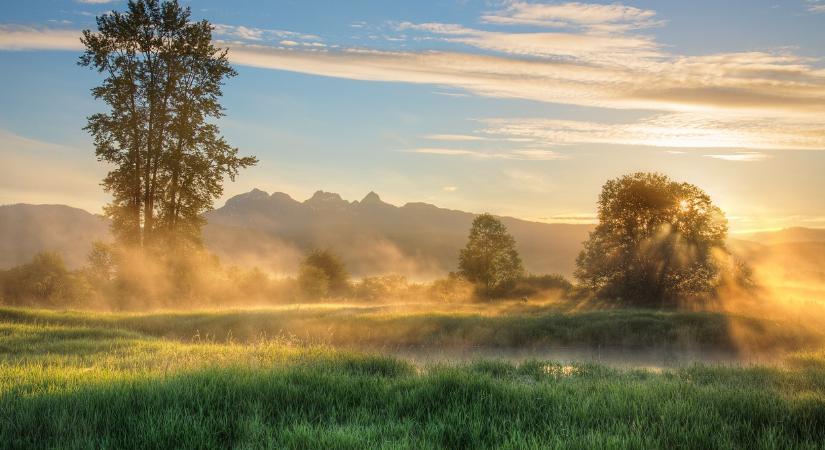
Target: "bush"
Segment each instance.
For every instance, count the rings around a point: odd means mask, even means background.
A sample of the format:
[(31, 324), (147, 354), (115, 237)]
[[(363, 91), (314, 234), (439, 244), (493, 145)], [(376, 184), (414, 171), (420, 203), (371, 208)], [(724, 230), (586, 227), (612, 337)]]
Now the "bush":
[(474, 298), (475, 285), (464, 279), (454, 273), (450, 273), (447, 278), (435, 280), (430, 285), (428, 294), (433, 299), (444, 302), (463, 302), (468, 301)]
[(520, 279), (511, 293), (513, 297), (524, 297), (538, 294), (545, 291), (556, 290), (565, 293), (570, 292), (573, 287), (572, 283), (561, 275), (557, 274), (553, 274), (535, 275), (531, 274)]
[(357, 298), (372, 301), (384, 300), (390, 297), (396, 298), (408, 295), (410, 290), (410, 286), (406, 277), (399, 275), (386, 275), (382, 276), (365, 277), (354, 287), (354, 293)]
[(17, 306), (44, 306), (53, 307), (74, 305), (92, 295), (90, 286), (83, 277), (73, 273), (67, 269), (61, 256), (56, 253), (44, 252), (35, 255), (32, 262), (6, 270), (0, 279), (0, 296), (5, 304)]

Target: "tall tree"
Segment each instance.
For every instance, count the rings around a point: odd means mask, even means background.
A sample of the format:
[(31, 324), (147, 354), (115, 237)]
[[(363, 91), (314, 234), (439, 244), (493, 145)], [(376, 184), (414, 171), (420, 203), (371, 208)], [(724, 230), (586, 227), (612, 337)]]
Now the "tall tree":
[(255, 157), (243, 157), (220, 136), (218, 127), (211, 121), (224, 115), (219, 101), (224, 80), (237, 74), (229, 64), (226, 50), (217, 48), (212, 44), (212, 26), (206, 21), (190, 22), (190, 9), (181, 7), (176, 0), (134, 0), (129, 2), (126, 12), (111, 12), (97, 18), (97, 31), (85, 30), (81, 39), (86, 48), (79, 61), (80, 65), (92, 68), (106, 76), (102, 84), (92, 89), (93, 97), (107, 103), (110, 111), (90, 116), (86, 128), (94, 138), (97, 158), (114, 166), (101, 184), (114, 197), (105, 211), (112, 220), (113, 231), (120, 242), (141, 247), (157, 244), (172, 245), (200, 242), (201, 214), (212, 207), (214, 200), (222, 194), (222, 183), (225, 177), (234, 178), (240, 169), (257, 163)]
[(473, 221), (466, 246), (459, 253), (459, 274), (469, 281), (478, 284), (483, 294), (493, 296), (505, 294), (518, 280), (523, 274), (522, 263), (515, 246), (515, 241), (501, 221), (487, 213), (477, 216)]
[(681, 299), (707, 295), (719, 284), (723, 265), (722, 257), (729, 254), (724, 244), (727, 234), (727, 220), (722, 212), (704, 191), (692, 184), (672, 181), (665, 175), (654, 173), (636, 173), (607, 181), (603, 187), (598, 204), (599, 223), (590, 236), (577, 260), (576, 277), (581, 283), (602, 295), (640, 305), (665, 306)]

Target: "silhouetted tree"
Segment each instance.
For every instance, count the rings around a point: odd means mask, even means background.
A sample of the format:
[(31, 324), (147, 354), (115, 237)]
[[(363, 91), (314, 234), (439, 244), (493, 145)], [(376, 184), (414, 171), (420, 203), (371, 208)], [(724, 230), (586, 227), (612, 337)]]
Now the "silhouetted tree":
[(93, 97), (107, 103), (109, 112), (90, 115), (86, 128), (94, 138), (97, 158), (114, 166), (101, 185), (114, 197), (105, 210), (112, 221), (113, 230), (119, 242), (142, 247), (155, 243), (166, 246), (200, 242), (201, 214), (212, 207), (213, 201), (222, 194), (222, 181), (226, 176), (233, 180), (239, 169), (255, 164), (255, 157), (243, 157), (220, 136), (217, 126), (209, 121), (224, 115), (219, 100), (224, 79), (236, 75), (227, 60), (227, 51), (212, 46), (212, 26), (207, 21), (191, 22), (189, 8), (182, 8), (177, 1), (135, 0), (129, 2), (126, 12), (110, 12), (97, 18), (97, 31), (84, 30), (81, 40), (86, 49), (78, 64), (95, 69), (106, 76), (102, 84), (92, 90)]
[(300, 268), (298, 281), (301, 288), (306, 294), (315, 297), (322, 297), (328, 294), (335, 295), (339, 295), (346, 294), (349, 290), (350, 286), (349, 281), (349, 275), (342, 261), (335, 254), (328, 250), (314, 250), (307, 255)]
[(474, 219), (465, 248), (460, 251), (459, 258), (459, 274), (469, 281), (479, 285), (481, 293), (485, 295), (495, 296), (504, 294), (511, 289), (523, 274), (522, 262), (515, 247), (515, 240), (507, 231), (506, 227), (498, 219), (487, 213), (480, 215)]
[(672, 181), (665, 175), (654, 173), (635, 173), (607, 181), (603, 187), (598, 204), (598, 223), (577, 259), (576, 278), (584, 285), (602, 295), (630, 303), (655, 306), (670, 305), (679, 300), (710, 294), (720, 282), (722, 261), (728, 254), (725, 245), (727, 233), (727, 221), (723, 213), (703, 190), (691, 184)]

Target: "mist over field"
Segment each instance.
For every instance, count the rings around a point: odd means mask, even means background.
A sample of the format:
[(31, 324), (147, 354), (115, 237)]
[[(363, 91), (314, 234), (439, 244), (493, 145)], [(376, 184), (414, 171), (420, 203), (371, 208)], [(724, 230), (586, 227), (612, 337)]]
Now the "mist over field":
[(217, 0), (59, 0), (9, 3), (0, 8), (0, 423), (1, 448), (543, 449), (548, 448), (824, 448), (825, 432), (825, 133), (825, 0), (790, 0), (781, 4), (716, 2), (603, 3), (529, 0), (382, 2), (221, 2)]

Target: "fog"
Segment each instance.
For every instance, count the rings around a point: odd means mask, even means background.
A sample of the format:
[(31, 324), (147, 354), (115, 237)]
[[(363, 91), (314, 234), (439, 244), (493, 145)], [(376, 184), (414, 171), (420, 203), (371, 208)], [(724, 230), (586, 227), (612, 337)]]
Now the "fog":
[[(749, 263), (753, 284), (747, 287), (728, 279), (713, 298), (680, 304), (680, 309), (646, 313), (628, 311), (610, 301), (583, 294), (579, 289), (547, 288), (495, 300), (478, 298), (471, 284), (434, 269), (419, 258), (406, 257), (393, 243), (378, 240), (361, 248), (360, 257), (385, 261), (385, 274), (366, 277), (351, 276), (347, 292), (333, 296), (313, 297), (303, 291), (297, 279), (305, 253), (295, 245), (266, 240), (271, 258), (260, 259), (261, 248), (246, 253), (242, 244), (234, 255), (214, 255), (204, 250), (162, 255), (98, 245), (83, 268), (75, 271), (60, 267), (59, 261), (42, 258), (2, 273), (3, 305), (131, 313), (149, 319), (159, 312), (192, 316), (193, 328), (183, 328), (170, 337), (183, 340), (200, 339), (253, 341), (262, 337), (294, 340), (302, 345), (325, 345), (393, 354), (424, 365), (488, 358), (504, 358), (518, 361), (533, 358), (561, 361), (588, 361), (623, 367), (663, 368), (696, 362), (744, 364), (780, 361), (789, 352), (815, 350), (825, 343), (825, 266), (821, 242), (765, 246), (743, 241), (731, 246), (735, 257)], [(27, 288), (24, 281), (48, 272), (51, 285), (38, 284), (35, 289)], [(689, 313), (712, 315), (691, 320)], [(733, 264), (734, 258), (723, 259), (723, 264)]]

